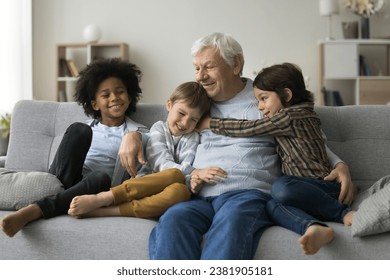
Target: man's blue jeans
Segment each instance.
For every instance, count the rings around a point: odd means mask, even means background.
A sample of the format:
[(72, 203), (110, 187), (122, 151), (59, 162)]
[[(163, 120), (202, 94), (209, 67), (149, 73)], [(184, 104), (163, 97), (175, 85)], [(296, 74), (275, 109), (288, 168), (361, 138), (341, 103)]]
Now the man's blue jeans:
[(273, 183), (271, 192), (272, 198), (267, 204), (267, 212), (271, 218), (276, 224), (302, 235), (304, 234), (309, 226), (313, 224), (320, 224), (326, 226), (323, 221), (331, 221), (343, 223), (343, 218), (351, 209), (348, 205), (341, 203), (338, 199), (340, 192), (340, 185), (336, 182), (331, 182), (319, 179), (291, 176), (281, 176)]
[(266, 202), (270, 199), (270, 195), (254, 189), (227, 192), (215, 197), (203, 198), (197, 197), (189, 201), (177, 204), (168, 209), (152, 232), (149, 241), (149, 251), (150, 259), (252, 259), (255, 252), (261, 235), (265, 229), (272, 225), (265, 210)]

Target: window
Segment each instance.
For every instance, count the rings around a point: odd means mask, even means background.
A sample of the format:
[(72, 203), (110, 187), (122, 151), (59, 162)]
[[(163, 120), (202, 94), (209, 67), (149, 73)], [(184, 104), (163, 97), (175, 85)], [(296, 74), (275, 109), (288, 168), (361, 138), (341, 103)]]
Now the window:
[(32, 99), (32, 0), (1, 0), (0, 3), (0, 90), (0, 114), (11, 113), (16, 102), (22, 99)]

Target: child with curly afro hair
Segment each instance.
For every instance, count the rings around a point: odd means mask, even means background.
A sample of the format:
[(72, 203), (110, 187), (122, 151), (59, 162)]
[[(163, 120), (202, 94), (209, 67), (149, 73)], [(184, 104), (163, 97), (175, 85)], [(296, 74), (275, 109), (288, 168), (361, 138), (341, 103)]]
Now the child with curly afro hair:
[(84, 68), (80, 73), (76, 86), (75, 100), (82, 106), (86, 115), (93, 118), (86, 123), (77, 122), (70, 125), (67, 129), (59, 146), (48, 172), (56, 176), (63, 183), (64, 190), (56, 195), (45, 197), (5, 217), (0, 224), (5, 234), (11, 237), (21, 230), (26, 224), (42, 218), (46, 219), (61, 215), (67, 214), (72, 199), (76, 196), (87, 194), (94, 194), (108, 190), (114, 180), (121, 182), (127, 178), (123, 168), (119, 168), (118, 152), (123, 135), (130, 131), (148, 132), (146, 127), (133, 121), (127, 116), (136, 110), (136, 105), (142, 92), (139, 85), (142, 74), (141, 70), (134, 64), (115, 58), (95, 60)]
[(75, 101), (82, 105), (86, 114), (87, 115), (97, 119), (101, 117), (100, 111), (96, 111), (92, 106), (92, 101), (96, 99), (96, 95), (98, 88), (102, 82), (108, 78), (113, 77), (121, 80), (127, 92), (128, 97), (131, 102), (125, 113), (127, 116), (136, 111), (136, 105), (140, 98), (142, 92), (139, 83), (142, 76), (141, 70), (134, 64), (120, 60), (119, 58), (113, 58), (111, 59), (100, 59), (93, 62), (81, 71), (76, 86), (76, 92), (74, 96)]

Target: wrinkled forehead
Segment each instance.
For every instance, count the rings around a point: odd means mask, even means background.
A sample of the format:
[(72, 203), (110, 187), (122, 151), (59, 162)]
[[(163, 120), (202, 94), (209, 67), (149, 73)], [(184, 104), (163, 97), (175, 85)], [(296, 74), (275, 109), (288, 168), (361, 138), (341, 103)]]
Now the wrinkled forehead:
[(205, 47), (194, 55), (193, 58), (193, 64), (197, 66), (208, 65), (206, 64), (215, 63), (219, 63), (223, 61), (224, 61), (218, 49), (213, 47)]

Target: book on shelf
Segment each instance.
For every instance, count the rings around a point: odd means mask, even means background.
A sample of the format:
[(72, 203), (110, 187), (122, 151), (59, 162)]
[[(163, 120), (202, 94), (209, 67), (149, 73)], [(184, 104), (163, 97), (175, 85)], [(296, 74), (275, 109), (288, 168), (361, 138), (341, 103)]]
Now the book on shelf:
[(67, 61), (65, 59), (61, 58), (60, 61), (60, 68), (61, 66), (60, 76), (64, 77), (68, 76), (66, 77), (71, 77), (72, 75), (72, 74), (68, 65)]
[(322, 88), (322, 92), (324, 95), (325, 105), (328, 106), (344, 106), (344, 104), (343, 100), (339, 91), (335, 90), (329, 90), (324, 87)]
[(73, 77), (78, 77), (79, 75), (78, 69), (77, 68), (73, 60), (72, 59), (68, 59), (70, 60), (67, 60), (67, 64), (69, 69), (72, 76)]
[(363, 55), (359, 55), (359, 75), (362, 76), (367, 76), (369, 75), (369, 71), (366, 59)]

